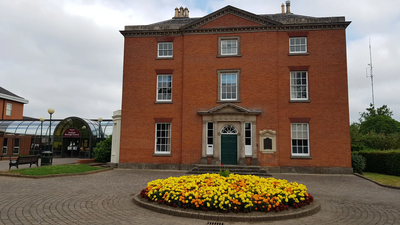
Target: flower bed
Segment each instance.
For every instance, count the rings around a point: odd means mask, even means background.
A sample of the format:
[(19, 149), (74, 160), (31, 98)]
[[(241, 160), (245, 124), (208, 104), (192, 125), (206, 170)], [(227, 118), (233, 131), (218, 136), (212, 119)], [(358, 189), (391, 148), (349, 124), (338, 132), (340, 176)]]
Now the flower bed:
[(314, 197), (307, 193), (307, 189), (305, 185), (273, 178), (266, 178), (249, 175), (244, 175), (230, 174), (229, 177), (224, 177), (217, 174), (203, 174), (177, 177), (171, 177), (167, 179), (160, 179), (149, 182), (146, 188), (141, 191), (140, 195), (148, 200), (169, 205), (176, 207), (189, 208), (204, 210), (214, 210), (224, 212), (228, 212), (232, 211), (237, 212), (266, 211), (265, 212), (273, 211), (288, 210), (289, 207), (298, 208), (311, 203)]

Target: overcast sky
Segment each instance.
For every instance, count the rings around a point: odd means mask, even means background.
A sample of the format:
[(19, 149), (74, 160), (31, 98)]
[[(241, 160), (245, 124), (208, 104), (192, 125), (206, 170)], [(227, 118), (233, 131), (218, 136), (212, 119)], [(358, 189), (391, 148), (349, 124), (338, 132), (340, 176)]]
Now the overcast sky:
[[(175, 7), (188, 7), (191, 17), (202, 17), (227, 5), (231, 5), (256, 14), (266, 14), (279, 13), (284, 0), (160, 0), (33, 0), (0, 0), (0, 86), (28, 100), (29, 104), (25, 105), (24, 116), (48, 118), (47, 108), (55, 108), (54, 118), (65, 118), (71, 116), (78, 116), (84, 118), (111, 118), (113, 111), (121, 109), (123, 54), (124, 37), (118, 31), (123, 30), (125, 25), (144, 25), (173, 18)], [(347, 29), (347, 50), (350, 116), (350, 121), (355, 122), (372, 101), (370, 78), (366, 78), (366, 69), (369, 63), (369, 39), (371, 40), (374, 81), (375, 105), (379, 107), (386, 103), (394, 113), (394, 118), (400, 121), (400, 80), (397, 74), (400, 70), (400, 0), (386, 0), (382, 1), (370, 0), (357, 1), (353, 0), (291, 0), (291, 11), (296, 14), (319, 17), (345, 16), (347, 21), (353, 21)]]

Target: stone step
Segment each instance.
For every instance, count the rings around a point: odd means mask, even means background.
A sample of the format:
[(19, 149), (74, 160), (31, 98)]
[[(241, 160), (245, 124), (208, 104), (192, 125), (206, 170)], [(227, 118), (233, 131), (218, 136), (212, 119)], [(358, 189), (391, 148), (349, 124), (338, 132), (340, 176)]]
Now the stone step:
[[(226, 168), (231, 172), (239, 172), (237, 171), (246, 172), (261, 171), (265, 171), (266, 173), (266, 170), (260, 169), (240, 169)], [(219, 169), (212, 169), (200, 168), (196, 168), (196, 167), (191, 170), (193, 171), (209, 171), (218, 172), (221, 170)], [(220, 169), (223, 171), (227, 170), (226, 169), (225, 167), (224, 169)]]
[[(242, 175), (247, 175), (264, 176), (272, 176), (266, 172), (244, 172), (238, 171), (240, 172), (233, 172), (231, 173)], [(212, 174), (213, 173), (217, 173), (214, 171), (189, 171), (188, 174), (203, 174), (208, 173)]]
[(200, 164), (196, 164), (195, 167), (200, 168), (217, 168), (219, 170), (220, 168), (224, 169), (222, 168), (230, 168), (228, 169), (232, 168), (245, 169), (243, 168), (250, 169), (248, 168), (253, 169), (257, 169), (262, 167), (258, 166), (250, 166), (234, 165), (226, 165), (222, 166), (218, 165), (210, 165)]
[(215, 173), (219, 173), (222, 169), (223, 171), (227, 169), (232, 173), (243, 175), (248, 175), (267, 176), (271, 176), (267, 171), (259, 166), (252, 166), (232, 165), (223, 165), (225, 166), (217, 165), (213, 165), (197, 164), (187, 173), (192, 174)]

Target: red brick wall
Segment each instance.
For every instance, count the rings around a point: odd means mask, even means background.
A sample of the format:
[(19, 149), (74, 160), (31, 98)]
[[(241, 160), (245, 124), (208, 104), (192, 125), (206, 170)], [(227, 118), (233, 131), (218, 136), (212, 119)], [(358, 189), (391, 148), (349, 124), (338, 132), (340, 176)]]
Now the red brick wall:
[[(202, 117), (196, 112), (209, 109), (221, 104), (216, 102), (218, 97), (218, 82), (217, 69), (241, 69), (240, 88), (242, 102), (236, 104), (254, 110), (261, 110), (262, 114), (257, 117), (257, 135), (260, 130), (270, 129), (277, 132), (277, 152), (273, 154), (263, 154), (258, 150), (259, 164), (265, 166), (306, 166), (351, 167), (348, 99), (345, 30), (329, 30), (325, 31), (309, 31), (307, 38), (309, 55), (297, 56), (289, 56), (289, 37), (287, 32), (265, 32), (176, 36), (174, 40), (174, 60), (157, 60), (157, 41), (155, 37), (125, 38), (125, 45), (121, 139), (120, 162), (143, 163), (170, 163), (187, 164), (200, 163), (202, 140)], [(291, 159), (291, 148), (290, 117), (311, 117), (309, 125), (310, 134), (310, 151), (312, 159)], [(289, 66), (309, 66), (309, 91), (310, 103), (290, 103), (290, 73)], [(155, 125), (154, 118), (172, 118), (172, 148), (170, 157), (154, 157), (155, 135)], [(173, 69), (173, 104), (156, 104), (156, 69)], [(241, 57), (231, 57), (217, 58), (218, 50), (218, 40), (219, 36), (241, 36)], [(209, 27), (214, 27), (225, 22), (217, 20)]]
[[(15, 120), (22, 119), (23, 117), (23, 110), (24, 104), (17, 102), (7, 100), (3, 99), (0, 99), (0, 111), (1, 113), (0, 118), (6, 120)], [(12, 105), (12, 112), (11, 116), (8, 116), (6, 115), (7, 103), (11, 103)]]

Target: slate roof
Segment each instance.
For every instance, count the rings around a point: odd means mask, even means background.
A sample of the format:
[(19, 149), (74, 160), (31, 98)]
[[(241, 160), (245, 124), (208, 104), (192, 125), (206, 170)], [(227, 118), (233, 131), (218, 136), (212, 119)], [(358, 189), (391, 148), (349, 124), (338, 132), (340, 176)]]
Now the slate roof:
[(2, 87), (0, 87), (0, 98), (9, 100), (19, 102), (25, 104), (27, 104), (29, 101), (11, 92), (7, 90)]
[[(332, 24), (340, 25), (340, 27), (346, 27), (351, 23), (345, 21), (345, 16), (329, 17), (314, 17), (295, 14), (292, 13), (288, 14), (284, 13), (268, 14), (262, 14), (258, 15), (236, 8), (229, 5), (223, 8), (203, 17), (197, 17), (193, 18), (185, 17), (175, 17), (171, 19), (147, 25), (143, 25), (125, 26), (125, 32), (133, 31), (134, 32), (164, 30), (162, 31), (175, 30), (180, 30), (194, 27), (189, 26), (196, 23), (203, 24), (210, 20), (211, 17), (217, 18), (219, 14), (220, 15), (229, 13), (236, 14), (240, 16), (244, 16), (250, 19), (254, 19), (262, 22), (264, 20), (264, 22), (269, 21), (271, 25), (279, 26), (292, 25), (306, 25), (317, 24), (321, 25)], [(124, 30), (120, 32), (124, 34)], [(269, 25), (266, 22), (265, 25)]]

